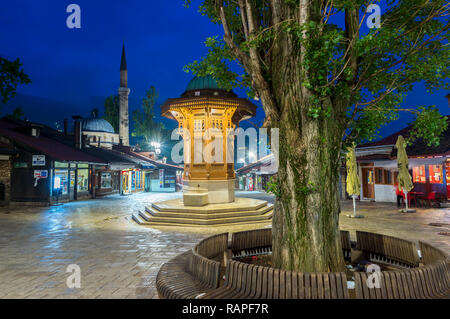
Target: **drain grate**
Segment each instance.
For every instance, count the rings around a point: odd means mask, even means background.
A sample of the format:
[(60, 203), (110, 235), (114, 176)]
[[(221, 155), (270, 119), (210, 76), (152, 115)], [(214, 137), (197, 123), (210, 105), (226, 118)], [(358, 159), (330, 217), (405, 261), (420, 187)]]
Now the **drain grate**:
[(445, 236), (450, 236), (450, 232), (440, 232), (437, 234)]

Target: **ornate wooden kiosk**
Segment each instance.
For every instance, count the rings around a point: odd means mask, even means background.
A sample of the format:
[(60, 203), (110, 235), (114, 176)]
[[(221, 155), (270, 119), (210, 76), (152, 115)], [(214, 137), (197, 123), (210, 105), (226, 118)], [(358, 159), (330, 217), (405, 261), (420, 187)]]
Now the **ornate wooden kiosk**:
[(238, 125), (239, 121), (253, 117), (256, 113), (256, 106), (246, 99), (238, 98), (234, 93), (219, 89), (216, 83), (212, 77), (193, 78), (189, 84), (186, 91), (180, 98), (167, 100), (162, 107), (162, 116), (177, 120), (184, 142), (184, 190), (183, 201), (186, 206), (203, 206), (207, 204), (229, 203), (234, 201), (235, 174), (234, 169), (234, 136), (231, 131)]
[(244, 222), (266, 221), (272, 217), (273, 206), (264, 201), (244, 198), (235, 198), (234, 190), (235, 186), (234, 157), (234, 136), (233, 131), (240, 121), (253, 117), (256, 113), (256, 106), (247, 99), (240, 98), (233, 92), (220, 89), (212, 76), (194, 78), (180, 98), (168, 99), (162, 106), (162, 115), (178, 122), (179, 130), (184, 142), (184, 158), (183, 199), (171, 200), (154, 204), (141, 214), (142, 223), (157, 224), (164, 224), (213, 225)]

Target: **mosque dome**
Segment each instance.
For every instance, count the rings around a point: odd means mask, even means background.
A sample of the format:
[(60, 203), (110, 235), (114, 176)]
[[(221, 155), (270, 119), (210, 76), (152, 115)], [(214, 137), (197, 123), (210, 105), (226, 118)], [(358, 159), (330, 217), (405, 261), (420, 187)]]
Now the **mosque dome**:
[(111, 124), (107, 121), (103, 119), (97, 118), (90, 118), (86, 119), (82, 119), (81, 121), (82, 131), (98, 132), (115, 133), (114, 129)]

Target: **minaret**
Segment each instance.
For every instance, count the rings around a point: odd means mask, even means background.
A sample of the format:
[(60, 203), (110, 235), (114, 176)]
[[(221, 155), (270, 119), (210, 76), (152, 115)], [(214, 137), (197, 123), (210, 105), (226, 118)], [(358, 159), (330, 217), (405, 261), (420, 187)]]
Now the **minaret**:
[(119, 137), (122, 145), (129, 146), (129, 121), (128, 102), (128, 98), (130, 91), (128, 87), (127, 74), (127, 66), (125, 52), (125, 46), (123, 45), (120, 70), (120, 87), (118, 91), (119, 93), (120, 104), (119, 132)]

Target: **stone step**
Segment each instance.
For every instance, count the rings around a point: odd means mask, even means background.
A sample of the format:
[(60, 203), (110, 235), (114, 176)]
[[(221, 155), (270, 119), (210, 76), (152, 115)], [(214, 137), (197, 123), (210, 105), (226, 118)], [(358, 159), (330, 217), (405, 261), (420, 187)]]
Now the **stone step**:
[(268, 212), (254, 216), (243, 216), (223, 218), (206, 219), (195, 218), (197, 219), (189, 218), (182, 218), (164, 217), (160, 217), (157, 215), (151, 217), (149, 221), (148, 220), (149, 225), (164, 223), (165, 224), (180, 224), (185, 225), (189, 224), (196, 225), (211, 225), (226, 224), (248, 222), (252, 222), (268, 220), (272, 218), (273, 213), (273, 209), (270, 209)]
[(246, 225), (261, 225), (261, 227), (266, 226), (268, 221), (271, 219), (267, 219), (269, 220), (251, 221), (237, 222), (233, 223), (215, 224), (212, 225), (208, 224), (202, 225), (204, 224), (185, 224), (173, 222), (150, 222), (152, 223), (147, 222), (143, 225), (147, 226), (156, 227), (160, 226), (161, 227), (189, 227), (187, 228), (194, 227), (228, 227)]
[(142, 219), (147, 222), (151, 219), (152, 215), (151, 217), (151, 214), (150, 214), (145, 211), (139, 211), (139, 213), (138, 213), (141, 218)]
[(146, 213), (140, 212), (141, 217), (148, 221), (148, 218), (155, 217), (179, 218), (188, 219), (206, 219), (208, 220), (222, 218), (230, 218), (248, 216), (260, 216), (274, 209), (272, 203), (255, 210), (246, 210), (227, 212), (209, 213), (199, 212), (201, 213), (180, 212), (158, 211), (150, 207), (146, 207)]
[(132, 214), (132, 220), (136, 222), (139, 225), (145, 225), (149, 223), (140, 216), (140, 211), (139, 214)]
[(219, 204), (212, 204), (201, 207), (192, 207), (183, 205), (182, 199), (172, 200), (162, 202), (152, 203), (151, 207), (156, 210), (162, 212), (167, 212), (192, 213), (201, 214), (233, 212), (238, 211), (250, 211), (257, 210), (268, 205), (266, 201), (250, 199), (242, 198), (236, 198), (236, 201), (233, 203)]

